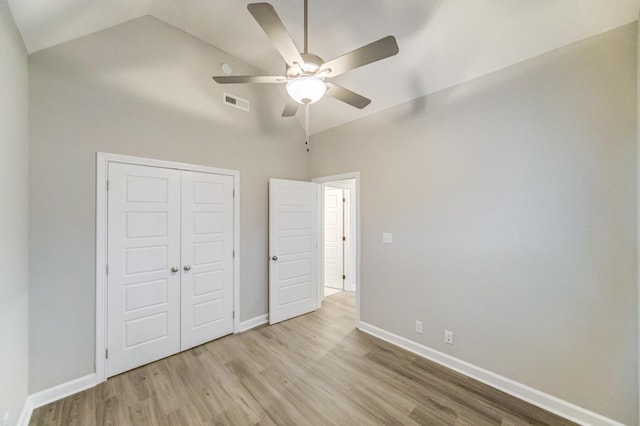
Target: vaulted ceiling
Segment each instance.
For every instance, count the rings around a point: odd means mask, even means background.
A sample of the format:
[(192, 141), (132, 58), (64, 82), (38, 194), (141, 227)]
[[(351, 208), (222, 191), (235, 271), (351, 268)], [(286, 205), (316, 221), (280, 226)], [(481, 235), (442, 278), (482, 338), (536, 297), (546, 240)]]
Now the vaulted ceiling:
[[(339, 76), (333, 81), (373, 100), (367, 108), (359, 110), (332, 99), (323, 99), (312, 106), (312, 133), (336, 126), (489, 73), (557, 48), (637, 20), (640, 0), (309, 0), (309, 51), (328, 60), (390, 34), (396, 36), (400, 50), (398, 55)], [(8, 0), (29, 54), (146, 15), (153, 16), (272, 74), (282, 75), (284, 62), (246, 8), (248, 0)], [(303, 47), (303, 0), (270, 0), (298, 47)], [(211, 69), (211, 75), (222, 74), (221, 69)], [(283, 88), (283, 104), (273, 106), (281, 110), (286, 96)]]

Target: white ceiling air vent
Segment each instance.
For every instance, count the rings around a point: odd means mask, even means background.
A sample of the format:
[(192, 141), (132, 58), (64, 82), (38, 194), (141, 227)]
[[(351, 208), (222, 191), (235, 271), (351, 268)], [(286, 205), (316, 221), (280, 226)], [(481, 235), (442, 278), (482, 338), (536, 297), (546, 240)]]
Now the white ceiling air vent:
[(239, 97), (225, 92), (223, 95), (223, 104), (240, 109), (246, 111), (250, 111), (250, 104), (248, 100)]

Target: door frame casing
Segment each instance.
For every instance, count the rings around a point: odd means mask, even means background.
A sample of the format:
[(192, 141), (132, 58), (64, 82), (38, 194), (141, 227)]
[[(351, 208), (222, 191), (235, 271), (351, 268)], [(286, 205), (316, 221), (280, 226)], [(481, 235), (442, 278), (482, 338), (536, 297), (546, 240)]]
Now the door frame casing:
[(352, 252), (355, 252), (355, 248), (356, 234), (355, 229), (352, 224), (356, 223), (355, 210), (351, 205), (355, 200), (355, 181), (351, 184), (342, 183), (341, 181), (332, 181), (321, 184), (320, 191), (324, 192), (327, 188), (332, 189), (340, 189), (344, 191), (346, 200), (343, 207), (343, 214), (346, 219), (343, 231), (347, 238), (344, 246), (345, 250), (343, 259), (345, 272), (347, 277), (344, 283), (344, 291), (355, 291), (356, 285), (355, 281), (356, 273), (355, 258), (352, 259)]
[[(342, 214), (336, 217), (336, 223), (343, 222), (339, 225), (335, 225), (342, 231), (336, 234), (336, 244), (342, 247), (342, 251), (338, 250), (337, 261), (341, 263), (342, 267), (340, 271), (336, 270), (336, 277), (341, 276), (347, 277), (350, 280), (354, 274), (349, 263), (350, 259), (348, 249), (348, 245), (351, 241), (351, 235), (349, 235), (349, 226), (350, 218), (344, 219), (350, 214), (347, 205), (351, 195), (345, 196), (350, 190), (340, 187), (343, 186), (335, 182), (319, 184), (320, 197), (323, 197), (322, 222), (323, 222), (322, 235), (323, 240), (319, 242), (319, 248), (323, 253), (323, 261), (327, 262), (326, 254), (327, 246), (327, 225), (326, 221), (327, 215), (327, 191), (339, 191), (340, 195), (337, 204), (336, 211)], [(350, 286), (346, 278), (340, 278), (338, 281), (342, 291), (351, 291)], [(325, 270), (322, 275), (324, 281), (323, 288), (329, 287), (334, 289), (338, 289), (327, 284), (327, 276)], [(323, 264), (318, 266), (323, 267), (327, 266)], [(318, 296), (324, 298), (322, 293)]]
[[(313, 178), (312, 182), (318, 183), (320, 187), (319, 192), (323, 194), (322, 188), (324, 183), (332, 182), (351, 179), (355, 179), (355, 193), (350, 194), (352, 198), (355, 197), (355, 203), (351, 202), (351, 219), (355, 219), (355, 227), (353, 227), (353, 223), (349, 224), (354, 228), (355, 234), (355, 291), (356, 295), (355, 322), (356, 327), (360, 327), (361, 285), (362, 287), (361, 272), (361, 210), (360, 171), (354, 171), (335, 175)], [(318, 309), (323, 300), (324, 270), (324, 251), (319, 247), (317, 251), (318, 261), (318, 266), (317, 270), (318, 278)], [(320, 195), (318, 206), (320, 217), (318, 221), (318, 242), (323, 241), (324, 214), (324, 197)]]
[(233, 332), (238, 333), (240, 329), (240, 305), (239, 301), (240, 289), (240, 271), (239, 267), (240, 255), (240, 226), (239, 215), (240, 201), (239, 182), (240, 176), (239, 171), (212, 167), (109, 153), (97, 152), (96, 159), (96, 249), (95, 268), (96, 278), (95, 309), (96, 313), (95, 332), (95, 359), (96, 383), (104, 382), (107, 378), (106, 358), (107, 340), (107, 275), (106, 264), (107, 266), (108, 195), (107, 184), (109, 163), (118, 163), (174, 169), (232, 176), (233, 180), (234, 197), (233, 204), (234, 211), (233, 218), (234, 248), (233, 269), (233, 291), (234, 307)]

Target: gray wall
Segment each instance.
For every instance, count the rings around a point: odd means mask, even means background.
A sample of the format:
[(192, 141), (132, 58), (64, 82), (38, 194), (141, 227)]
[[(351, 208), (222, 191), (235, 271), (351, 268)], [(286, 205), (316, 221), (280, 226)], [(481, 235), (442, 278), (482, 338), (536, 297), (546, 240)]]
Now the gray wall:
[(259, 72), (229, 55), (153, 18), (146, 17), (31, 55), (29, 64), (31, 96), (30, 211), (31, 300), (30, 315), (30, 391), (35, 392), (94, 372), (95, 280), (95, 159), (97, 151), (138, 156), (240, 170), (241, 212), (241, 321), (267, 313), (267, 183), (269, 177), (307, 179), (308, 162), (301, 128), (294, 119), (283, 119), (271, 105), (285, 104), (282, 94), (273, 87), (226, 86), (226, 90), (252, 100), (252, 111), (248, 113), (221, 105), (223, 88), (211, 80), (212, 75), (221, 74), (220, 64), (225, 61), (232, 65), (236, 74)]
[(28, 155), (28, 59), (24, 45), (15, 25), (6, 0), (0, 0), (0, 179), (0, 296), (0, 422), (8, 412), (10, 425), (16, 423), (27, 396), (28, 368)]
[[(627, 424), (638, 423), (636, 217), (636, 76), (637, 46), (636, 23), (544, 55), (490, 75), (312, 137), (311, 176), (322, 176), (351, 171), (361, 172), (362, 234), (361, 320)], [(443, 342), (444, 329), (455, 332), (455, 346)], [(393, 245), (382, 245), (382, 232), (393, 232)], [(414, 334), (414, 321), (424, 321), (424, 335)]]

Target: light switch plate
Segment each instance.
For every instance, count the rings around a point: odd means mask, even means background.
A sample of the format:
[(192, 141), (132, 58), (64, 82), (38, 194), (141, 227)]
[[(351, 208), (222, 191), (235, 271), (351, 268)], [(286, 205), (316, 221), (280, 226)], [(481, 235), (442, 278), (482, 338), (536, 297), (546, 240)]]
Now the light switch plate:
[(393, 242), (393, 238), (392, 233), (388, 233), (384, 232), (383, 235), (383, 243), (390, 244)]

